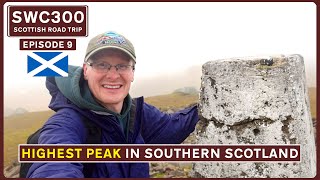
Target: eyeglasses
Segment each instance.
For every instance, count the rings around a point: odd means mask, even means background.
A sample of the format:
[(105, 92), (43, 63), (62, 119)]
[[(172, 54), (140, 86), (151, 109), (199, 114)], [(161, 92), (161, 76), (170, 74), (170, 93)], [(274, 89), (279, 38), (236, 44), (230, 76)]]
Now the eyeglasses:
[(92, 67), (95, 71), (100, 72), (106, 72), (110, 71), (112, 67), (115, 67), (117, 72), (121, 74), (125, 74), (130, 72), (131, 68), (133, 71), (135, 68), (135, 66), (133, 65), (127, 65), (123, 64), (111, 65), (107, 63), (102, 62), (98, 63), (87, 62), (85, 63)]

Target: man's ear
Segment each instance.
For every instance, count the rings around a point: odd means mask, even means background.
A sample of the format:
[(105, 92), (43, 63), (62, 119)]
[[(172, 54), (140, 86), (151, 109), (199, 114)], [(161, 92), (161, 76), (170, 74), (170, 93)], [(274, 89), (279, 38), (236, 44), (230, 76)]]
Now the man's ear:
[(133, 73), (131, 81), (132, 83), (134, 81), (134, 77), (135, 71), (133, 69)]

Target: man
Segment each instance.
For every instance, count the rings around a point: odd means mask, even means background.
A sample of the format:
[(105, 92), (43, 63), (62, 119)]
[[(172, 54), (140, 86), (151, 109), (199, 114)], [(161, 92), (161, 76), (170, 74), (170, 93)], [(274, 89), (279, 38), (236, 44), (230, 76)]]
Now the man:
[[(136, 60), (134, 48), (130, 41), (123, 36), (113, 32), (106, 32), (95, 37), (89, 42), (84, 62), (83, 67), (69, 66), (69, 76), (66, 78), (61, 77), (51, 78), (47, 78), (46, 85), (52, 97), (49, 107), (57, 112), (43, 125), (39, 139), (39, 144), (83, 144), (86, 142), (87, 132), (82, 119), (86, 118), (101, 128), (101, 144), (173, 144), (180, 143), (193, 131), (198, 120), (198, 114), (196, 106), (181, 111), (170, 115), (162, 113), (156, 108), (144, 102), (142, 97), (134, 99), (131, 98), (129, 94), (131, 83), (134, 79), (134, 75)], [(28, 171), (27, 177), (34, 178), (41, 178), (45, 177), (58, 178), (109, 177), (116, 178), (139, 177), (149, 177), (149, 163), (101, 163), (92, 164), (72, 163), (34, 163)]]

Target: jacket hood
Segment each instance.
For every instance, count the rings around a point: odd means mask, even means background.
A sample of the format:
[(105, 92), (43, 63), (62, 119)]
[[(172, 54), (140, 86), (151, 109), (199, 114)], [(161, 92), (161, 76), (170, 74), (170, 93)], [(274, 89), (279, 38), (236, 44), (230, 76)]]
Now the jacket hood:
[(87, 82), (83, 76), (83, 71), (82, 67), (74, 66), (69, 65), (68, 70), (68, 77), (47, 77), (46, 86), (50, 93), (52, 97), (49, 107), (50, 108), (56, 111), (57, 110), (64, 107), (72, 107), (72, 104), (68, 101), (70, 101), (80, 109), (87, 109), (92, 110), (97, 112), (108, 113), (113, 114), (118, 116), (125, 115), (129, 112), (131, 104), (131, 98), (129, 94), (124, 101), (124, 105), (122, 110), (121, 115), (107, 109), (102, 106), (95, 101), (92, 95)]

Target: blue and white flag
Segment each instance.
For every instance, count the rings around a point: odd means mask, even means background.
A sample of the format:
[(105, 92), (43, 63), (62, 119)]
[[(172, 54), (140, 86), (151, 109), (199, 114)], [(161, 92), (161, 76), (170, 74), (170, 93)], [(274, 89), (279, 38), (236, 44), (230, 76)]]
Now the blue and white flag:
[(31, 76), (60, 76), (67, 77), (68, 75), (68, 55), (67, 55), (62, 52), (34, 52), (29, 54), (27, 58), (28, 66), (28, 74)]

